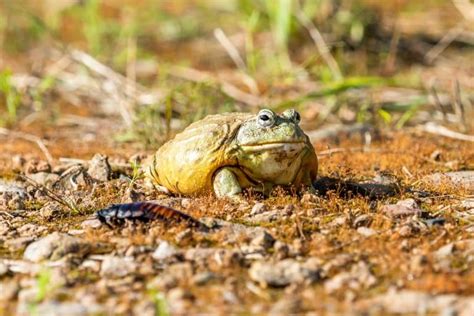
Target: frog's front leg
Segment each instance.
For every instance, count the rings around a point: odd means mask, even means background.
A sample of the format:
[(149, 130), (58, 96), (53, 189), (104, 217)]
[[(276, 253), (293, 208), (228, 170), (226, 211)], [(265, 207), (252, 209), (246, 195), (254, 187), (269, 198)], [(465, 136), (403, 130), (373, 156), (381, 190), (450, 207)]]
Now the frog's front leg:
[(213, 188), (215, 193), (218, 198), (228, 197), (234, 200), (240, 200), (242, 197), (241, 192), (242, 194), (242, 188), (235, 173), (229, 168), (224, 167), (216, 172), (213, 181)]

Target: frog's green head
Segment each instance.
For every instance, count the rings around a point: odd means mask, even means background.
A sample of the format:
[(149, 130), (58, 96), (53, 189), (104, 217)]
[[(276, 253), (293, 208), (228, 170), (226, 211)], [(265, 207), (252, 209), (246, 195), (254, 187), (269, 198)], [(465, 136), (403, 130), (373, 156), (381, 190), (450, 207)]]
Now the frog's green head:
[(300, 116), (298, 112), (293, 109), (287, 110), (280, 115), (275, 114), (274, 112), (268, 109), (263, 109), (253, 118), (243, 123), (238, 132), (236, 138), (237, 144), (246, 151), (248, 150), (252, 151), (269, 150), (282, 147), (288, 144), (304, 144), (306, 140), (306, 136), (299, 126)]
[(295, 178), (300, 169), (303, 158), (312, 145), (308, 142), (307, 137), (299, 126), (300, 117), (299, 113), (292, 109), (284, 111), (280, 116), (267, 109), (263, 109), (254, 117), (244, 122), (236, 135), (237, 153), (238, 164), (244, 169), (247, 176), (257, 181), (276, 184), (285, 183), (291, 183)]

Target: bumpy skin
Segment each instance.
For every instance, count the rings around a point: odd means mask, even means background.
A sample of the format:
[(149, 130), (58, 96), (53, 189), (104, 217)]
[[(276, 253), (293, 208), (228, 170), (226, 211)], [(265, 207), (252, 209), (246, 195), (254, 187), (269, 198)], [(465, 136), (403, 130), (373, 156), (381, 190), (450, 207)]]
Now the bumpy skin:
[(299, 115), (295, 110), (288, 110), (279, 116), (268, 110), (262, 110), (258, 115), (243, 113), (228, 113), (208, 116), (202, 120), (192, 124), (174, 138), (162, 146), (155, 155), (152, 163), (147, 169), (148, 174), (154, 182), (177, 194), (192, 195), (204, 194), (213, 191), (218, 197), (239, 195), (243, 189), (251, 187), (266, 194), (276, 185), (301, 187), (305, 186), (310, 187), (317, 175), (318, 161), (313, 147), (308, 138), (298, 125)]

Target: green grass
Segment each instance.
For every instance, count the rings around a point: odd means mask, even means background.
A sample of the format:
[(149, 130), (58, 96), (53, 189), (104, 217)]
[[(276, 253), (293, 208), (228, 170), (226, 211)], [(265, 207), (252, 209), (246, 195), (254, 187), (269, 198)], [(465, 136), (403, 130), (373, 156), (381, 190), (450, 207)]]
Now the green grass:
[(0, 126), (15, 122), (17, 118), (17, 114), (21, 103), (21, 97), (19, 93), (13, 85), (11, 79), (12, 74), (9, 70), (5, 70), (0, 73), (0, 112), (6, 112), (6, 115), (0, 115)]

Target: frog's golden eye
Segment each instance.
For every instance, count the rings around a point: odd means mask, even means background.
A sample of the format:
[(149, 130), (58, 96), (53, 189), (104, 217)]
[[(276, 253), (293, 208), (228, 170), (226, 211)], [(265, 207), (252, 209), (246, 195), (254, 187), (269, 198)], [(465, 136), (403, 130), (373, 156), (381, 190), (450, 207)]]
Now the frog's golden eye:
[(264, 109), (260, 111), (257, 116), (257, 122), (260, 126), (265, 127), (270, 127), (274, 125), (275, 121), (275, 117), (274, 113), (270, 110), (266, 109)]
[(282, 115), (287, 118), (293, 121), (294, 123), (299, 124), (299, 123), (301, 119), (300, 115), (296, 110), (292, 109), (287, 109), (289, 110), (284, 111)]

